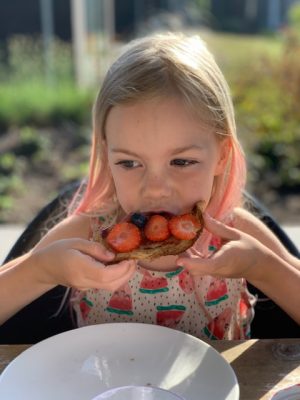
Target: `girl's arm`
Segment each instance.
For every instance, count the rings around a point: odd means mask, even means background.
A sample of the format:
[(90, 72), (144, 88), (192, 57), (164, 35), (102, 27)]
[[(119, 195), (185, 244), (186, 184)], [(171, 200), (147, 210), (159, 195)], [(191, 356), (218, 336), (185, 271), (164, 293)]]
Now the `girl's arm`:
[(54, 287), (60, 285), (81, 289), (94, 288), (101, 288), (109, 290), (115, 290), (129, 280), (135, 268), (135, 262), (127, 261), (106, 267), (105, 262), (113, 260), (114, 254), (108, 254), (100, 244), (87, 240), (89, 225), (85, 217), (74, 216), (67, 219), (56, 226), (39, 242), (35, 248), (26, 254), (11, 261), (0, 268), (0, 325), (26, 305)]
[[(198, 256), (186, 257), (178, 257), (177, 264), (185, 267), (194, 275), (209, 275), (221, 277), (236, 278), (244, 278), (263, 292), (274, 301), (292, 317), (300, 325), (300, 261), (294, 257), (289, 255), (271, 232), (266, 233), (264, 228), (260, 230), (260, 223), (254, 226), (252, 221), (248, 226), (244, 218), (241, 222), (247, 233), (235, 228), (229, 227), (205, 215), (205, 227), (213, 234), (219, 236), (223, 239), (224, 245), (215, 253), (209, 258), (203, 259)], [(255, 232), (257, 238), (251, 236)]]
[(245, 210), (240, 208), (235, 209), (235, 210), (233, 223), (234, 227), (252, 236), (262, 243), (280, 257), (289, 263), (299, 269), (299, 260), (290, 253), (287, 250), (280, 241), (270, 229), (260, 220), (252, 214)]
[[(271, 251), (267, 251), (261, 260), (261, 264), (258, 266), (260, 273), (252, 277), (250, 275), (248, 281), (258, 288), (282, 308), (300, 325), (300, 260), (296, 261), (293, 266), (281, 258)], [(294, 265), (299, 267), (295, 269)]]
[(28, 253), (12, 261), (0, 268), (0, 325), (26, 305), (49, 290), (55, 286), (46, 283), (40, 282), (37, 276), (37, 261), (34, 254)]

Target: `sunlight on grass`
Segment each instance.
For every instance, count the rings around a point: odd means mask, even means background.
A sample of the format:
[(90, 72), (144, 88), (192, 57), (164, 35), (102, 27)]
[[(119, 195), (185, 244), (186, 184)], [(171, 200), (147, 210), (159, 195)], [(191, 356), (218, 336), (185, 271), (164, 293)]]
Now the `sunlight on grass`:
[(242, 35), (205, 30), (201, 30), (194, 33), (199, 34), (207, 44), (210, 51), (214, 54), (215, 58), (226, 78), (231, 81), (234, 74), (239, 73), (245, 68), (249, 67), (256, 62), (256, 60), (262, 57), (267, 57), (274, 60), (279, 59), (282, 49), (283, 41), (280, 36), (246, 35)]
[(279, 57), (282, 47), (282, 40), (280, 36), (246, 35), (239, 35), (227, 33), (222, 33), (206, 30), (204, 31), (199, 31), (199, 35), (206, 41), (210, 49), (216, 57), (220, 56), (225, 57), (234, 61), (243, 58), (248, 58), (252, 55), (259, 55), (266, 54), (275, 58)]
[(31, 81), (0, 83), (0, 96), (2, 100), (0, 115), (0, 122), (9, 124), (22, 125), (33, 121), (38, 124), (42, 124), (47, 123), (50, 119), (57, 121), (64, 118), (69, 118), (82, 122), (85, 118), (87, 108), (91, 108), (93, 98), (91, 92), (79, 90), (72, 82), (63, 81), (56, 85), (49, 87), (39, 80)]

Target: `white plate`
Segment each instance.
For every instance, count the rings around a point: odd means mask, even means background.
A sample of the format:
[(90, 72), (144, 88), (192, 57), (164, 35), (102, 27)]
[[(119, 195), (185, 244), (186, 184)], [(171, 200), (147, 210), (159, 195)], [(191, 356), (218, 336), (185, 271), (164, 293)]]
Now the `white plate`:
[(5, 369), (0, 378), (0, 400), (69, 400), (90, 400), (98, 394), (112, 387), (130, 385), (152, 385), (166, 389), (183, 396), (187, 400), (239, 400), (239, 388), (236, 377), (231, 367), (219, 353), (206, 343), (194, 337), (175, 330), (154, 325), (131, 323), (116, 323), (90, 326), (62, 333), (38, 343), (22, 353)]

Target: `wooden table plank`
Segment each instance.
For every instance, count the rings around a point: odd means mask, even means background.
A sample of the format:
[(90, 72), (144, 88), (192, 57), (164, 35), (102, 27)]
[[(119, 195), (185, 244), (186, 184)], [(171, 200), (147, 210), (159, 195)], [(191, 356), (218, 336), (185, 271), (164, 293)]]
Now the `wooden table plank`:
[[(273, 394), (285, 387), (300, 383), (300, 338), (298, 339), (291, 339), (232, 341), (217, 341), (209, 342), (231, 365), (235, 372), (240, 386), (240, 400), (270, 400)], [(30, 347), (29, 345), (0, 345), (0, 372), (20, 353)], [(273, 349), (280, 346), (288, 353), (280, 354)]]
[[(212, 344), (224, 357), (230, 363), (236, 374), (240, 387), (240, 400), (269, 400), (278, 391), (285, 387), (300, 383), (300, 339), (293, 339), (271, 340), (267, 340), (231, 341)], [(284, 353), (281, 357), (275, 349), (279, 346), (285, 346), (287, 350), (294, 351), (298, 353), (294, 360), (288, 358)], [(288, 355), (292, 358), (292, 354)]]
[(1, 374), (6, 366), (15, 358), (25, 350), (31, 346), (29, 345), (0, 345), (0, 374)]

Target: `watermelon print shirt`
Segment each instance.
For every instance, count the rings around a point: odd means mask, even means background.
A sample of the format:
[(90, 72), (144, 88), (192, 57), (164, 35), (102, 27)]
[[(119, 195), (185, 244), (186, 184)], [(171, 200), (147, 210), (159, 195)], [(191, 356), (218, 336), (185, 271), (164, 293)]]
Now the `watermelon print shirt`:
[[(247, 290), (245, 279), (227, 279), (208, 276), (193, 278), (188, 271), (180, 267), (170, 272), (150, 271), (138, 266), (136, 272), (129, 282), (114, 292), (98, 289), (94, 289), (83, 291), (76, 290), (73, 294), (72, 302), (77, 318), (77, 323), (79, 327), (92, 324), (119, 322), (135, 322), (155, 324), (172, 328), (188, 333), (202, 339), (242, 339), (250, 337), (250, 324), (253, 317), (253, 309), (254, 299)], [(101, 230), (101, 224), (106, 220), (102, 218), (92, 222), (92, 237), (95, 241)], [(215, 237), (210, 245), (210, 251), (215, 251), (221, 244)]]

